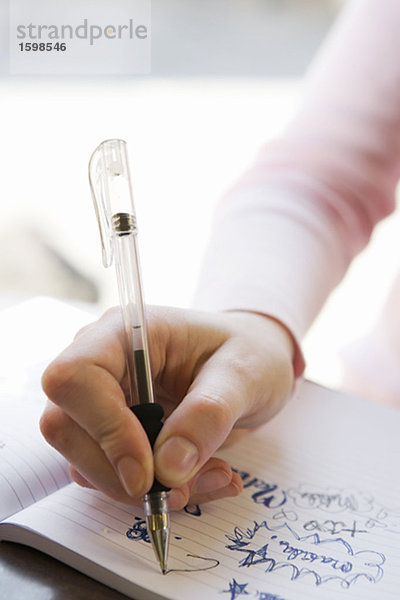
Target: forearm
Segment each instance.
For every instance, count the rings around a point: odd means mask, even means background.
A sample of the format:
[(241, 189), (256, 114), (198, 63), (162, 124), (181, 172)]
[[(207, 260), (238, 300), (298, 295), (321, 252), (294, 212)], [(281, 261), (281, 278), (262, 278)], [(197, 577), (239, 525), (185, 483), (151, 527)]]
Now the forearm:
[(307, 94), (299, 111), (280, 138), (261, 150), (254, 165), (227, 194), (219, 206), (195, 301), (197, 307), (220, 310), (245, 309), (270, 315), (286, 325), (297, 341), (301, 339), (334, 287), (339, 283), (354, 256), (367, 244), (375, 224), (393, 210), (395, 188), (400, 171), (400, 64), (397, 58), (397, 41), (400, 37), (400, 4), (396, 1), (363, 0), (354, 3), (339, 22), (310, 74)]
[[(209, 310), (246, 310), (268, 315), (285, 325), (299, 344), (304, 334), (333, 287), (338, 284), (348, 266), (349, 258), (340, 248), (337, 231), (331, 227), (323, 212), (308, 194), (301, 197), (298, 190), (294, 195), (288, 189), (269, 187), (267, 197), (265, 187), (257, 186), (232, 192), (229, 199), (219, 211), (205, 259), (195, 300), (196, 306)], [(296, 376), (300, 374), (304, 366), (301, 357), (297, 354), (295, 365)]]

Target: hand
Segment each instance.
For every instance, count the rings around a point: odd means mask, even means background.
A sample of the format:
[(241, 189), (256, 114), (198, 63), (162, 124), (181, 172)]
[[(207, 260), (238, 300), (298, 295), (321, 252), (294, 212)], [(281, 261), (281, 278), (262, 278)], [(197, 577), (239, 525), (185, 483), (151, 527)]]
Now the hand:
[(148, 307), (147, 314), (152, 373), (154, 378), (156, 400), (163, 405), (167, 418), (154, 446), (154, 457), (142, 426), (126, 405), (125, 394), (127, 387), (123, 339), (124, 334), (119, 309), (111, 309), (96, 322), (82, 329), (69, 347), (48, 366), (42, 378), (43, 388), (49, 399), (40, 423), (42, 434), (69, 461), (71, 476), (80, 485), (97, 488), (118, 501), (135, 505), (151, 486), (155, 474), (162, 483), (172, 488), (169, 502), (172, 509), (238, 494), (242, 487), (241, 478), (223, 461), (211, 456), (231, 435), (243, 429), (257, 427), (278, 412), (293, 388), (292, 339), (284, 327), (271, 318), (248, 312), (208, 313), (168, 308)]

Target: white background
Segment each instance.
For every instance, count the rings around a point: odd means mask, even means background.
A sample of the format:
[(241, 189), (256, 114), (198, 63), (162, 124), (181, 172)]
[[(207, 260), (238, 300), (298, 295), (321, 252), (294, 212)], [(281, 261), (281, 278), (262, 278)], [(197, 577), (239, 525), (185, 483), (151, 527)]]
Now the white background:
[[(11, 231), (14, 247), (8, 251), (17, 253), (21, 240), (18, 234), (26, 225), (37, 230), (74, 265), (96, 281), (101, 291), (101, 308), (116, 302), (114, 272), (102, 268), (98, 233), (87, 180), (87, 163), (92, 150), (102, 140), (111, 137), (123, 137), (128, 144), (140, 233), (140, 243), (146, 299), (149, 303), (182, 306), (190, 306), (212, 217), (212, 210), (219, 196), (251, 159), (258, 146), (278, 131), (295, 108), (302, 88), (298, 82), (213, 81), (205, 85), (195, 81), (145, 81), (86, 84), (9, 82), (0, 98), (0, 111), (4, 116), (0, 159), (3, 166), (0, 232)], [(371, 327), (398, 267), (398, 260), (393, 260), (393, 247), (398, 248), (399, 215), (394, 215), (377, 228), (371, 245), (356, 261), (342, 285), (334, 294), (307, 339), (305, 346), (309, 367), (308, 374), (323, 383), (337, 384), (340, 376), (338, 352), (343, 345), (363, 334)], [(28, 267), (39, 280), (38, 265), (28, 252), (24, 255)]]
[[(247, 165), (260, 145), (278, 133), (295, 108), (301, 93), (303, 71), (340, 2), (331, 0), (247, 0), (246, 5), (238, 0), (208, 0), (203, 3), (153, 0), (153, 26), (156, 30), (152, 78), (78, 78), (0, 77), (1, 160), (0, 279), (0, 303), (1, 307), (36, 293), (65, 294), (65, 286), (57, 265), (51, 270), (27, 232), (32, 231), (86, 278), (92, 280), (100, 291), (99, 310), (116, 302), (115, 276), (111, 270), (105, 271), (101, 264), (99, 238), (87, 180), (87, 165), (91, 152), (104, 138), (123, 137), (128, 143), (138, 219), (146, 301), (150, 303), (190, 306), (212, 219), (213, 207), (224, 190)], [(333, 295), (305, 341), (308, 375), (324, 383), (336, 385), (340, 379), (340, 348), (370, 330), (398, 267), (400, 215), (393, 215), (377, 228), (369, 248), (356, 260), (343, 284)], [(0, 0), (0, 73), (6, 73), (7, 2)], [(93, 3), (72, 1), (66, 4), (70, 20), (82, 18), (84, 10)], [(97, 0), (96, 11), (112, 5), (107, 0)], [(29, 2), (28, 10), (41, 4)], [(121, 0), (112, 7), (127, 5)]]

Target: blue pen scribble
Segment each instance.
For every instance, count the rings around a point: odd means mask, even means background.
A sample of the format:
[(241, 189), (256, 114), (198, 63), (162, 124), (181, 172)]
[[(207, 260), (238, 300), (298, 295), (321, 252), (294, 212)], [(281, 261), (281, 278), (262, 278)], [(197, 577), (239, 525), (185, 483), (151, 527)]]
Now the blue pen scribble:
[(127, 530), (126, 535), (129, 539), (136, 540), (141, 540), (146, 542), (150, 544), (151, 542), (149, 537), (145, 519), (141, 519), (140, 517), (135, 517), (136, 523), (134, 523), (132, 527)]
[[(251, 567), (262, 564), (266, 573), (279, 570), (287, 573), (292, 581), (309, 575), (317, 586), (336, 579), (343, 588), (348, 588), (359, 579), (364, 579), (371, 583), (377, 583), (383, 576), (382, 566), (385, 562), (385, 556), (381, 553), (370, 550), (353, 551), (351, 544), (341, 537), (323, 539), (316, 533), (300, 537), (293, 528), (287, 523), (271, 526), (266, 520), (259, 523), (254, 521), (251, 527), (245, 529), (235, 528), (232, 535), (226, 535), (229, 542), (225, 547), (234, 552), (239, 552), (242, 556), (238, 563), (239, 567)], [(345, 560), (339, 558), (345, 554)], [(309, 550), (309, 545), (316, 549)]]
[(230, 600), (234, 600), (240, 596), (245, 595), (249, 596), (252, 598), (260, 600), (285, 600), (285, 599), (277, 595), (268, 592), (256, 590), (254, 591), (250, 589), (248, 583), (244, 583), (240, 584), (233, 578), (231, 582), (229, 582), (229, 589), (223, 589), (220, 593), (230, 593)]
[[(282, 518), (282, 512), (291, 516), (287, 520), (294, 521), (298, 520), (298, 508), (302, 512), (311, 510), (312, 516), (303, 520), (312, 527), (311, 522), (319, 523), (315, 529), (335, 536), (339, 531), (343, 536), (347, 531), (353, 539), (357, 534), (363, 534), (363, 538), (374, 529), (384, 529), (387, 533), (400, 534), (400, 507), (386, 507), (377, 501), (372, 494), (361, 490), (333, 488), (322, 488), (317, 485), (301, 483), (296, 486), (285, 489), (275, 482), (268, 482), (254, 476), (250, 472), (231, 467), (243, 479), (243, 489), (251, 492), (251, 498), (256, 504), (260, 504), (271, 511), (282, 508), (271, 517), (275, 519)], [(336, 520), (324, 517), (324, 512), (344, 516)], [(315, 513), (322, 517), (317, 521)]]
[(241, 595), (249, 595), (249, 592), (245, 590), (248, 585), (247, 583), (243, 584), (240, 584), (233, 578), (231, 582), (229, 582), (229, 589), (227, 590), (222, 590), (221, 594), (222, 593), (231, 593), (230, 600), (234, 600)]
[(319, 521), (315, 519), (312, 519), (302, 524), (305, 531), (317, 531), (323, 533), (327, 533), (333, 535), (338, 535), (343, 533), (348, 532), (352, 538), (356, 537), (356, 534), (364, 534), (368, 533), (368, 529), (359, 529), (356, 519), (350, 524), (343, 521), (336, 521), (331, 519), (327, 519)]
[(315, 510), (316, 509), (332, 513), (351, 512), (368, 513), (373, 509), (374, 499), (370, 494), (349, 490), (327, 489), (318, 489), (314, 486), (306, 485), (302, 485), (288, 490), (288, 495), (296, 506), (302, 508)]
[(386, 507), (377, 501), (372, 494), (362, 491), (347, 489), (332, 488), (324, 489), (311, 484), (303, 484), (287, 489), (288, 502), (294, 510), (298, 509), (315, 512), (348, 515), (355, 517), (354, 521), (359, 526), (364, 534), (374, 529), (384, 529), (386, 533), (400, 534), (400, 508)]
[(285, 599), (281, 597), (274, 594), (272, 594), (264, 592), (257, 591), (256, 593), (259, 600), (283, 600)]
[(243, 481), (243, 489), (255, 488), (257, 491), (254, 492), (251, 497), (256, 504), (261, 504), (271, 509), (279, 508), (285, 504), (287, 500), (287, 496), (286, 491), (282, 489), (275, 483), (268, 482), (256, 477), (251, 477), (249, 473), (244, 471), (239, 471), (234, 468), (231, 469), (238, 473)]

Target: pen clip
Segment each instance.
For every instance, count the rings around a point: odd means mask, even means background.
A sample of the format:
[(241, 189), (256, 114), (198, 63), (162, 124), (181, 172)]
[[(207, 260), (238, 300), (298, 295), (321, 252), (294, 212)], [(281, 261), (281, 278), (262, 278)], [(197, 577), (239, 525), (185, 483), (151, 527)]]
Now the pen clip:
[(114, 222), (122, 216), (129, 217), (129, 229), (125, 232), (137, 234), (136, 221), (126, 147), (126, 142), (119, 139), (110, 139), (102, 142), (94, 151), (89, 162), (89, 181), (99, 229), (101, 242), (103, 263), (106, 268), (112, 265), (114, 253), (113, 248), (113, 238), (115, 234)]

